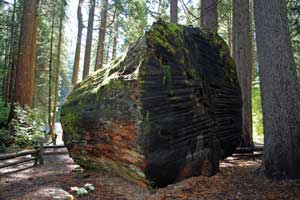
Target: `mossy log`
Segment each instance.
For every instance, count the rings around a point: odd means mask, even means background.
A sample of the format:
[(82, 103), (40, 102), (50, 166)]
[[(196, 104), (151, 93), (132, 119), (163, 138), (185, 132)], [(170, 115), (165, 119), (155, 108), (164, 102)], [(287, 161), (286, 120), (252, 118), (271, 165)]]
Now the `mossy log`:
[(142, 185), (160, 187), (183, 179), (191, 176), (203, 174), (212, 175), (217, 172), (219, 159), (231, 155), (240, 141), (241, 135), (241, 110), (242, 104), (240, 87), (237, 78), (235, 65), (229, 54), (228, 47), (220, 37), (214, 34), (204, 32), (198, 28), (187, 27), (159, 21), (140, 39), (132, 45), (125, 54), (102, 69), (97, 71), (82, 82), (76, 85), (68, 97), (62, 108), (61, 120), (64, 132), (63, 138), (73, 160), (83, 167), (112, 172)]

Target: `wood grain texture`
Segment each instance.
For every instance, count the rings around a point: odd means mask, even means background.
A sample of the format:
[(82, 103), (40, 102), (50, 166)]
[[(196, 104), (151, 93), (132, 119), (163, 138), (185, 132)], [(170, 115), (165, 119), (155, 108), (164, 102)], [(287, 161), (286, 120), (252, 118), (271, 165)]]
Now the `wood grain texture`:
[(211, 176), (217, 172), (219, 159), (231, 155), (240, 141), (241, 135), (242, 113), (242, 106), (241, 93), (233, 60), (229, 56), (228, 48), (223, 40), (211, 33), (205, 33), (197, 28), (185, 27), (159, 21), (139, 40), (132, 45), (124, 56), (114, 61), (108, 66), (91, 75), (84, 81), (78, 84), (70, 94), (62, 109), (62, 123), (64, 131), (64, 140), (73, 159), (83, 167), (111, 171), (141, 185), (164, 186), (191, 176), (203, 174)]

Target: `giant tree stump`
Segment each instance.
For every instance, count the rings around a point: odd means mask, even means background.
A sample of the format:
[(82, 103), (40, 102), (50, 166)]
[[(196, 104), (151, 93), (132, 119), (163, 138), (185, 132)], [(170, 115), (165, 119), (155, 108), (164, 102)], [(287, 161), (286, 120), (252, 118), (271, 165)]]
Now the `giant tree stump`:
[(91, 75), (85, 80), (75, 86), (63, 106), (61, 120), (64, 132), (64, 141), (73, 160), (83, 167), (112, 172), (142, 185), (163, 186), (191, 176), (203, 174), (212, 175), (217, 172), (219, 159), (231, 155), (240, 141), (241, 135), (241, 93), (234, 64), (225, 42), (216, 35), (203, 32), (198, 28), (186, 27), (160, 21), (154, 24), (150, 30), (139, 40), (132, 45), (124, 56), (117, 59), (107, 66)]

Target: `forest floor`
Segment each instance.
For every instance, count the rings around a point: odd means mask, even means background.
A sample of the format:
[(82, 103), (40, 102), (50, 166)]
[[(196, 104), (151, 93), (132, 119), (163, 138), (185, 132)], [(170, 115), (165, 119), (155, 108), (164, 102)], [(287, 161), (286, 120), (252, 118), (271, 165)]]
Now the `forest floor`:
[[(107, 174), (83, 171), (67, 156), (50, 156), (46, 159), (45, 164), (16, 173), (0, 174), (0, 200), (32, 200), (71, 199), (69, 195), (73, 195), (75, 199), (92, 200), (156, 200), (175, 200), (179, 199), (200, 200), (204, 199), (211, 200), (235, 200), (239, 199), (246, 200), (300, 200), (300, 181), (271, 181), (262, 176), (257, 176), (257, 170), (261, 163), (261, 159), (231, 157), (221, 162), (220, 173), (212, 177), (193, 177), (178, 183), (159, 189), (155, 189), (151, 190), (139, 187), (119, 177)], [(87, 183), (92, 183), (96, 189), (83, 196), (77, 196), (70, 188), (74, 186), (82, 187)]]

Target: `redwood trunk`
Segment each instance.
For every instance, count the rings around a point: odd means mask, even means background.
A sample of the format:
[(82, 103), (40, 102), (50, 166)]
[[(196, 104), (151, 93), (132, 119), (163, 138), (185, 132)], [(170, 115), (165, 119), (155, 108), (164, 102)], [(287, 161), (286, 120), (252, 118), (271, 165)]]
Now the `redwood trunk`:
[(13, 103), (14, 99), (13, 100), (14, 96), (15, 81), (16, 79), (16, 62), (15, 55), (12, 61), (11, 59), (10, 67), (11, 65), (10, 69), (11, 73), (10, 71), (11, 75), (10, 81), (9, 85), (10, 83), (9, 89), (10, 87), (9, 96), (9, 102), (12, 103)]
[(251, 99), (252, 77), (252, 67), (253, 69), (252, 53), (251, 27), (249, 0), (234, 0), (233, 3), (233, 57), (235, 61), (237, 68), (237, 72), (242, 91), (243, 107), (243, 133), (242, 146), (250, 147), (253, 146), (252, 135), (252, 103)]
[(23, 8), (23, 15), (21, 28), (20, 45), (19, 49), (18, 60), (16, 70), (16, 79), (14, 97), (14, 102), (19, 103), (19, 105), (23, 107), (26, 105), (32, 108), (33, 106), (34, 82), (35, 61), (36, 55), (36, 40), (37, 18), (38, 0), (25, 0)]
[(62, 36), (63, 20), (64, 6), (62, 3), (61, 7), (60, 22), (59, 32), (57, 56), (56, 70), (55, 89), (53, 107), (53, 113), (51, 129), (51, 135), (54, 146), (56, 143), (56, 134), (54, 133), (55, 123), (56, 121), (57, 105), (59, 93), (59, 76), (61, 61), (61, 52)]
[(210, 176), (217, 172), (219, 159), (231, 155), (240, 141), (241, 131), (242, 109), (241, 93), (235, 69), (235, 64), (230, 56), (225, 42), (214, 34), (202, 32), (199, 28), (185, 27), (159, 21), (139, 40), (131, 45), (127, 53), (103, 69), (99, 70), (82, 82), (76, 85), (69, 95), (62, 108), (61, 120), (64, 131), (64, 141), (73, 160), (84, 168), (92, 168), (112, 172), (130, 180), (143, 185), (164, 186), (183, 179), (201, 174)]
[(118, 32), (119, 28), (119, 15), (117, 15), (116, 18), (114, 29), (114, 33), (113, 44), (112, 55), (112, 59), (116, 58), (117, 52), (117, 48), (118, 36), (119, 30)]
[(95, 0), (90, 0), (90, 6), (88, 22), (88, 27), (86, 41), (85, 54), (84, 61), (83, 74), (83, 79), (82, 77), (83, 81), (85, 78), (89, 73), (90, 68), (91, 52), (92, 47), (93, 31), (94, 18), (95, 8)]
[(97, 51), (96, 61), (95, 66), (95, 70), (102, 68), (103, 64), (105, 40), (106, 30), (107, 18), (108, 4), (108, 0), (103, 0), (102, 6), (101, 17), (101, 22), (99, 32), (98, 46)]
[(73, 71), (72, 81), (72, 85), (74, 85), (77, 83), (78, 77), (79, 68), (80, 60), (81, 46), (82, 32), (83, 28), (82, 11), (81, 13), (82, 8), (83, 0), (79, 0), (78, 4), (77, 13), (78, 27), (77, 38), (75, 54), (74, 64)]
[(300, 123), (299, 86), (297, 82), (295, 62), (294, 62), (289, 30), (286, 4), (286, 0), (254, 0), (254, 12), (259, 70), (260, 81), (262, 100), (262, 105), (264, 129), (265, 136), (264, 139), (264, 164), (267, 176), (274, 178), (300, 178)]
[(12, 24), (10, 28), (10, 39), (9, 46), (10, 46), (9, 50), (9, 54), (8, 61), (6, 64), (8, 67), (5, 92), (5, 102), (11, 102), (11, 95), (13, 88), (12, 82), (13, 83), (14, 83), (13, 76), (14, 72), (15, 56), (16, 49), (15, 42), (15, 26), (13, 25), (15, 22), (16, 4), (16, 0), (14, 0), (13, 5), (13, 9), (10, 23)]
[(3, 76), (2, 85), (2, 89), (1, 93), (2, 101), (6, 103), (8, 102), (7, 99), (8, 99), (9, 89), (9, 84), (11, 76), (9, 63), (10, 63), (11, 46), (10, 45), (9, 39), (10, 35), (8, 30), (7, 29), (7, 34), (6, 38), (4, 54), (4, 67), (5, 72)]
[(114, 29), (110, 28), (108, 36), (108, 41), (107, 45), (106, 49), (107, 48), (106, 50), (105, 63), (108, 64), (110, 60), (110, 54), (109, 54), (111, 50), (110, 50), (112, 39), (113, 41), (113, 30)]
[(48, 125), (50, 129), (50, 132), (52, 132), (53, 128), (51, 126), (51, 121), (52, 103), (52, 72), (53, 54), (53, 48), (54, 30), (55, 17), (53, 14), (52, 18), (51, 33), (50, 45), (49, 62), (49, 76), (48, 85), (49, 83), (48, 92)]

